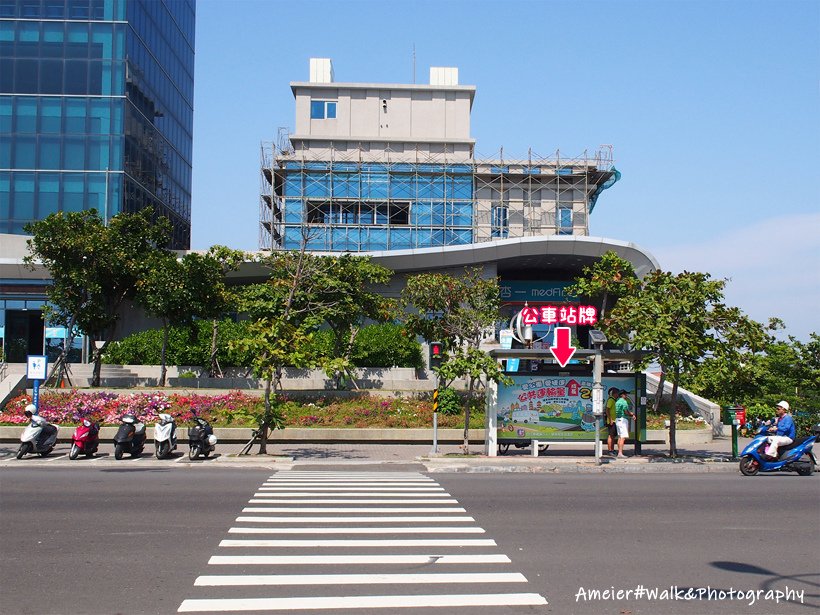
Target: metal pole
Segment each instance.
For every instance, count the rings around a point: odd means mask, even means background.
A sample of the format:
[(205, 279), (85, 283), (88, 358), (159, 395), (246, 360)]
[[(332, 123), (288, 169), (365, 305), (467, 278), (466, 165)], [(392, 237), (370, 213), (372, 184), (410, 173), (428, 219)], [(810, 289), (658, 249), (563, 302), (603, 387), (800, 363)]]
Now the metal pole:
[(436, 388), (433, 393), (433, 441), (432, 448), (429, 454), (438, 454), (437, 431), (438, 400), (439, 393), (438, 385), (438, 376), (437, 378)]
[(600, 349), (597, 349), (593, 360), (593, 413), (595, 417), (595, 457), (596, 465), (600, 465), (601, 461), (601, 443), (600, 439), (601, 421), (603, 413), (603, 387), (602, 383), (603, 363), (603, 359)]

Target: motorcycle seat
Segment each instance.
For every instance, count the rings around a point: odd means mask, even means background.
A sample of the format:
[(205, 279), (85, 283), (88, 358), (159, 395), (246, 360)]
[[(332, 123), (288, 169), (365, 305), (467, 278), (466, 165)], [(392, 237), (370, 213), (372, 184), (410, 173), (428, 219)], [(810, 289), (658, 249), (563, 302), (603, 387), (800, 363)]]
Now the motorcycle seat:
[(785, 453), (801, 445), (810, 439), (813, 439), (813, 435), (801, 438), (796, 439), (790, 444), (779, 447), (778, 452), (778, 456), (781, 457)]

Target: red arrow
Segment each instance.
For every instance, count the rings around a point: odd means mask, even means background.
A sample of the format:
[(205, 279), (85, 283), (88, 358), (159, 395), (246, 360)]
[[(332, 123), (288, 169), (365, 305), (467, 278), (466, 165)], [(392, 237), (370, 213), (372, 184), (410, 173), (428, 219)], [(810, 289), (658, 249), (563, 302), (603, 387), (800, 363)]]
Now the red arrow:
[(554, 345), (550, 347), (551, 352), (561, 367), (565, 366), (576, 352), (576, 348), (570, 345), (571, 328), (567, 327), (555, 327)]

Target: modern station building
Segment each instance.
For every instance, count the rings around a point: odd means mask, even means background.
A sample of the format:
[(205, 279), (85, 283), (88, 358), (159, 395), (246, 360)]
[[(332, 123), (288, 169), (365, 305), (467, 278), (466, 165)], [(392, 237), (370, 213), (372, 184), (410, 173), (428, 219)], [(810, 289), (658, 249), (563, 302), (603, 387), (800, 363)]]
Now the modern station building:
[(9, 362), (25, 360), (26, 354), (38, 354), (58, 342), (65, 333), (58, 328), (44, 328), (40, 316), (47, 280), (37, 280), (9, 258), (4, 268), (3, 256), (17, 253), (24, 226), (55, 212), (72, 212), (95, 208), (106, 220), (120, 212), (135, 212), (149, 206), (172, 222), (174, 249), (190, 248), (195, 0), (3, 0), (0, 4), (0, 336)]
[(393, 291), (399, 293), (405, 276), (424, 271), (456, 272), (470, 266), (482, 266), (486, 276), (498, 276), (510, 316), (524, 304), (575, 302), (563, 290), (588, 265), (610, 249), (631, 261), (640, 276), (658, 266), (652, 255), (633, 244), (589, 236), (589, 218), (603, 192), (621, 176), (614, 166), (611, 146), (575, 157), (527, 153), (525, 157), (481, 159), (475, 157), (475, 141), (470, 134), (470, 116), (477, 88), (459, 84), (458, 68), (432, 67), (428, 84), (336, 83), (330, 59), (310, 59), (310, 81), (289, 84), (295, 100), (295, 131), (262, 148), (262, 191), (260, 205), (259, 246), (261, 250), (298, 249), (304, 241), (308, 250), (327, 253), (350, 252), (371, 254), (376, 261), (397, 272)]

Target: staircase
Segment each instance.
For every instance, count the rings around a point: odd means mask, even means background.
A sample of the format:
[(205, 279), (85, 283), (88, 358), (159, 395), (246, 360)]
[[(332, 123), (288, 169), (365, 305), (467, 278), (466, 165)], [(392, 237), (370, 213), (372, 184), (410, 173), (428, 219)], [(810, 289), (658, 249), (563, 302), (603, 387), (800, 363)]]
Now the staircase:
[(8, 363), (2, 362), (0, 365), (0, 409), (12, 398), (25, 391), (27, 379), (26, 378), (26, 364), (18, 363)]
[[(158, 379), (141, 377), (133, 371), (120, 365), (102, 364), (100, 374), (100, 386), (110, 388), (125, 388), (143, 385), (156, 385)], [(90, 387), (92, 382), (94, 365), (89, 363), (70, 364), (70, 371), (69, 376), (73, 387)]]
[[(712, 427), (713, 435), (718, 436), (723, 435), (723, 427), (720, 406), (709, 400), (694, 394), (684, 388), (678, 387), (678, 397), (687, 404), (695, 414), (705, 419)], [(656, 394), (660, 379), (657, 375), (646, 372), (647, 395), (651, 396)], [(665, 380), (663, 394), (671, 396), (673, 388), (673, 384)]]

